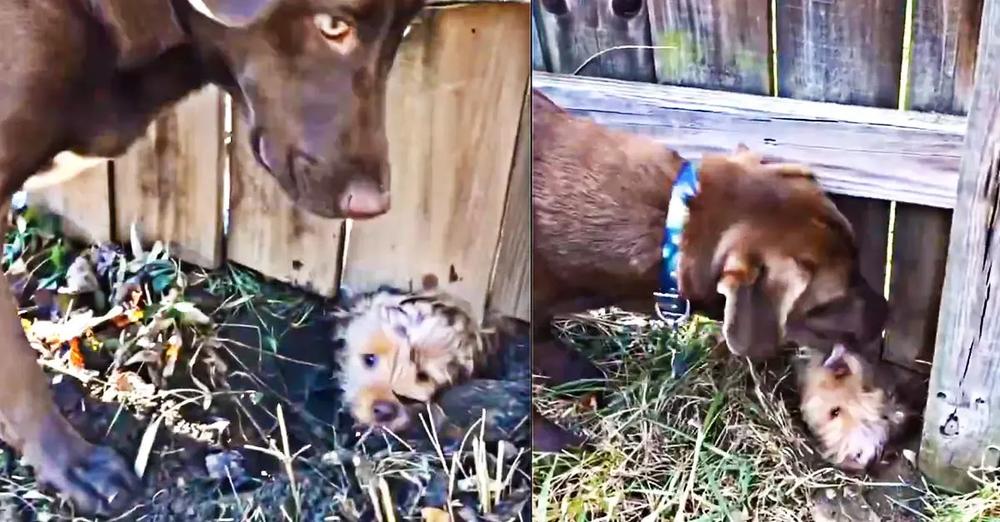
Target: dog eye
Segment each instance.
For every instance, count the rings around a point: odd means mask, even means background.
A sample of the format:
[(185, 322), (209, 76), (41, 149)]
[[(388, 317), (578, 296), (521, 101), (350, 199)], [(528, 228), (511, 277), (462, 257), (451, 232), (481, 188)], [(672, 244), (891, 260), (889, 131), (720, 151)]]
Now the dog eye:
[(377, 356), (373, 354), (362, 354), (362, 360), (365, 367), (369, 368), (373, 368), (377, 361)]
[(334, 17), (328, 14), (317, 14), (314, 18), (314, 23), (321, 33), (326, 39), (338, 42), (342, 41), (353, 32), (353, 27), (344, 19)]
[(835, 407), (830, 410), (830, 415), (831, 419), (834, 418), (838, 417), (841, 411), (841, 407)]
[(425, 382), (429, 381), (430, 377), (427, 373), (423, 371), (419, 371), (418, 373), (417, 371), (416, 377), (419, 382)]

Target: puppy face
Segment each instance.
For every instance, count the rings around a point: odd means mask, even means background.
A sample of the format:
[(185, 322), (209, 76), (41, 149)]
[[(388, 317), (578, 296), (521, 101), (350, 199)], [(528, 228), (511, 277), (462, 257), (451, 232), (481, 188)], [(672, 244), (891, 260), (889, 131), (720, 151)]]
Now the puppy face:
[(718, 233), (711, 260), (694, 258), (691, 262), (713, 266), (717, 292), (725, 298), (724, 330), (730, 349), (737, 355), (758, 358), (771, 357), (785, 340), (801, 344), (864, 343), (880, 336), (887, 312), (886, 300), (869, 285), (860, 274), (857, 249), (851, 225), (824, 193), (804, 166), (788, 164), (763, 164), (757, 155), (741, 149), (734, 156), (706, 158), (701, 169), (707, 173), (704, 205), (718, 215), (693, 226), (695, 234), (711, 237)]
[(812, 350), (808, 360), (800, 374), (801, 412), (804, 420), (820, 443), (822, 456), (836, 466), (849, 471), (862, 471), (880, 459), (890, 435), (889, 404), (885, 391), (868, 385), (865, 364), (858, 356), (846, 350), (843, 345), (837, 344), (826, 358), (820, 351)]
[(378, 292), (359, 299), (341, 318), (339, 337), (343, 342), (339, 375), (346, 402), (352, 415), (360, 424), (398, 431), (407, 427), (411, 419), (404, 402), (429, 402), (440, 389), (470, 377), (483, 346), (475, 323), (454, 298), (440, 294), (409, 295), (386, 292)]

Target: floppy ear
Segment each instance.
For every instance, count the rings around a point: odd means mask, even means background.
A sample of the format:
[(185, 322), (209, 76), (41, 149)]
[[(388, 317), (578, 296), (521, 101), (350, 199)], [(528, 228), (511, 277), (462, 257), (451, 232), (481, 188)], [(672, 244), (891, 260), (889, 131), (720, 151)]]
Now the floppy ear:
[(188, 0), (189, 4), (198, 12), (222, 25), (229, 27), (245, 27), (252, 24), (267, 14), (277, 4), (279, 0)]
[(93, 4), (97, 17), (106, 28), (118, 49), (118, 65), (125, 68), (141, 65), (151, 61), (169, 48), (179, 45), (185, 41), (186, 35), (179, 23), (170, 2), (159, 0), (96, 0)]
[(730, 254), (727, 258), (717, 285), (717, 291), (725, 297), (723, 332), (730, 350), (733, 354), (754, 358), (771, 356), (777, 351), (781, 333), (775, 306), (765, 292), (764, 284), (766, 278), (760, 265), (750, 263), (748, 259)]

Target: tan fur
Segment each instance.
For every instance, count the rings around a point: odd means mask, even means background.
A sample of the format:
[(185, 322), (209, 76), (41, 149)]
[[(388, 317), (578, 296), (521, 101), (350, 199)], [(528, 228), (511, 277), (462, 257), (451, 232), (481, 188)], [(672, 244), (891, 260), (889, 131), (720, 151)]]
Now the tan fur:
[[(400, 415), (383, 427), (396, 431), (406, 428), (410, 421), (400, 398), (427, 403), (439, 390), (470, 378), (482, 365), (491, 344), (484, 342), (484, 333), (470, 315), (467, 304), (452, 296), (439, 292), (425, 292), (417, 294), (398, 294), (380, 291), (362, 297), (340, 315), (344, 323), (337, 335), (345, 343), (339, 356), (340, 364), (339, 377), (345, 400), (353, 417), (362, 425), (379, 425), (372, 412), (375, 401), (387, 401), (400, 406)], [(371, 368), (365, 363), (373, 356), (374, 364)]]
[(806, 361), (799, 366), (801, 409), (803, 419), (819, 442), (823, 457), (836, 466), (849, 470), (863, 470), (880, 458), (889, 440), (893, 423), (889, 416), (897, 414), (891, 411), (889, 397), (884, 389), (873, 386), (871, 382), (871, 370), (863, 360), (855, 354), (841, 348), (838, 363), (839, 373), (824, 365), (827, 358), (818, 350), (806, 349)]

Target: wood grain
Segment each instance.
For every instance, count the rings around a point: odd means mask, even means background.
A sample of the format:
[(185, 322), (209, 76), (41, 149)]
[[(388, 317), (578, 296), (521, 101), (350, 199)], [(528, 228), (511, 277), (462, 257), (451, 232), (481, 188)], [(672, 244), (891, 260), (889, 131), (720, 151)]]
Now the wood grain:
[(483, 312), (503, 214), (522, 105), (530, 71), (530, 25), (523, 22), (529, 6), (520, 4), (472, 4), (452, 9), (424, 11), (425, 22), (414, 26), (409, 38), (420, 45), (405, 46), (398, 54), (389, 84), (388, 134), (392, 169), (392, 210), (377, 219), (354, 223), (347, 248), (344, 284), (353, 290), (364, 290), (383, 284), (418, 288), (426, 277), (436, 279), (442, 287), (469, 301), (477, 315)]
[[(951, 211), (901, 204), (896, 209), (893, 247), (893, 264), (889, 300), (892, 317), (886, 334), (885, 359), (926, 374), (930, 372), (930, 362), (933, 356), (951, 220)], [(982, 0), (945, 0), (936, 2), (916, 2), (907, 106), (915, 110), (962, 114), (967, 111), (971, 98)]]
[(971, 99), (983, 0), (939, 0), (916, 2), (914, 22), (909, 85), (908, 107), (915, 110), (965, 114)]
[(892, 264), (889, 301), (890, 319), (886, 334), (883, 359), (906, 367), (924, 374), (930, 374), (930, 363), (933, 359), (934, 346), (948, 247), (949, 231), (951, 224), (951, 211), (928, 207), (899, 204), (896, 210), (896, 219), (893, 237)]
[(110, 163), (102, 166), (91, 168), (60, 184), (26, 192), (28, 204), (60, 216), (64, 235), (88, 243), (100, 243), (112, 240), (112, 210), (110, 194)]
[[(645, 0), (611, 0), (603, 1), (581, 0), (540, 0), (533, 3), (543, 48), (547, 55), (552, 72), (572, 73), (597, 53), (619, 46), (651, 46), (648, 11)], [(579, 73), (586, 75), (647, 82), (655, 81), (653, 54), (649, 48), (638, 49), (630, 48), (610, 51), (590, 61)]]
[(654, 51), (657, 79), (660, 83), (768, 95), (771, 91), (770, 0), (692, 0), (681, 2), (670, 0), (650, 0), (649, 7), (651, 40), (659, 48)]
[(801, 99), (884, 107), (896, 107), (902, 58), (902, 39), (904, 27), (905, 2), (897, 0), (854, 0), (849, 2), (822, 0), (785, 0), (778, 3), (777, 20), (778, 81), (779, 95)]
[(497, 256), (488, 302), (490, 310), (530, 322), (531, 285), (530, 280), (531, 240), (531, 200), (530, 196), (531, 134), (530, 92), (526, 94), (522, 110), (515, 153), (505, 207)]
[(686, 157), (697, 158), (708, 152), (730, 152), (741, 142), (775, 159), (804, 163), (812, 166), (825, 190), (840, 194), (948, 208), (953, 206), (965, 119), (961, 117), (739, 94), (689, 88), (574, 77), (536, 72), (533, 77), (533, 85), (566, 109), (612, 127), (648, 135), (677, 150)]
[(971, 466), (996, 467), (1000, 462), (1000, 455), (995, 448), (1000, 440), (1000, 368), (1000, 300), (994, 292), (1000, 285), (1000, 244), (996, 221), (1000, 199), (1000, 128), (996, 123), (1000, 118), (1000, 5), (990, 1), (984, 8), (973, 99), (969, 111), (969, 124), (959, 178), (958, 201), (954, 214), (930, 386), (919, 460), (920, 469), (933, 481), (954, 489), (967, 490), (977, 486), (966, 473)]
[(171, 252), (186, 261), (208, 268), (218, 267), (222, 260), (222, 192), (225, 156), (223, 141), (223, 96), (217, 88), (209, 87), (190, 96), (152, 123), (144, 138), (133, 144), (125, 155), (115, 160), (114, 176), (116, 240), (128, 243), (131, 224), (135, 222), (144, 241), (162, 240), (171, 246)]
[(337, 294), (342, 256), (343, 220), (321, 218), (297, 207), (281, 188), (272, 175), (258, 165), (249, 146), (249, 128), (237, 110), (233, 118), (233, 128), (231, 170), (230, 218), (226, 247), (229, 260), (243, 265), (276, 279), (327, 297), (331, 297)]

